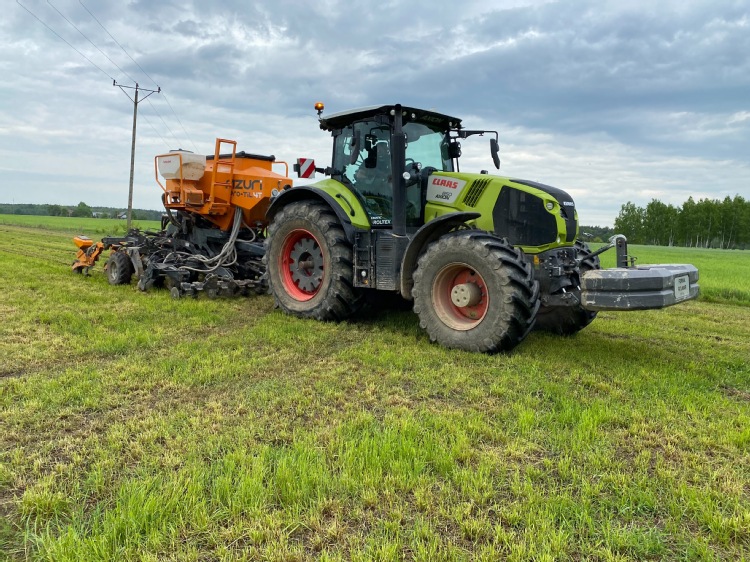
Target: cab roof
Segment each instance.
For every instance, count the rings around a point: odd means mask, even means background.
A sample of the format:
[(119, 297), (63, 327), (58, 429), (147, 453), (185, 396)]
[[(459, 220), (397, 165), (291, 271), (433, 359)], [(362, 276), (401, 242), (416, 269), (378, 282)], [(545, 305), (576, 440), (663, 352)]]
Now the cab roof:
[(391, 104), (393, 105), (378, 105), (352, 109), (320, 117), (320, 126), (322, 130), (332, 131), (340, 129), (354, 122), (381, 115), (387, 115), (397, 107), (401, 107), (404, 117), (404, 123), (415, 121), (438, 126), (444, 129), (461, 129), (461, 119), (429, 110)]

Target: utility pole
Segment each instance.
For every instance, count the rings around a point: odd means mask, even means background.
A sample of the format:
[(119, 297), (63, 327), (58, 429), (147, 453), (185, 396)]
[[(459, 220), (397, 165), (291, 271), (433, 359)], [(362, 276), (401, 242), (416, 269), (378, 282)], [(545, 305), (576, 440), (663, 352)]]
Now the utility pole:
[[(134, 103), (133, 118), (131, 152), (130, 172), (127, 217), (127, 229), (131, 229), (132, 217), (132, 204), (133, 192), (134, 170), (134, 163), (136, 140), (137, 109), (138, 103), (143, 101), (154, 93), (160, 93), (160, 87), (156, 90), (151, 90), (139, 87), (138, 83), (133, 87), (121, 85), (113, 81), (113, 86), (118, 86)], [(126, 89), (135, 90), (134, 99), (129, 95)], [(139, 100), (139, 91), (148, 92), (148, 94)]]

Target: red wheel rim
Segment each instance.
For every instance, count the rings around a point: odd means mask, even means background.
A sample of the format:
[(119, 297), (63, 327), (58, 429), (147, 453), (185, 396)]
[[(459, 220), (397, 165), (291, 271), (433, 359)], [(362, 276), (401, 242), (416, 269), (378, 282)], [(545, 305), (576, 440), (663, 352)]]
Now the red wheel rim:
[[(456, 263), (445, 266), (435, 277), (432, 290), (432, 296), (434, 308), (441, 321), (452, 329), (465, 331), (473, 328), (480, 324), (486, 315), (489, 304), (489, 296), (484, 279), (477, 271), (464, 264)], [(455, 306), (451, 295), (455, 286), (473, 283), (478, 289), (478, 302), (468, 306)]]
[(303, 229), (297, 229), (287, 235), (282, 244), (279, 267), (281, 274), (281, 280), (287, 293), (298, 301), (307, 301), (313, 298), (319, 291), (323, 281), (325, 271), (323, 254), (317, 239), (308, 231)]

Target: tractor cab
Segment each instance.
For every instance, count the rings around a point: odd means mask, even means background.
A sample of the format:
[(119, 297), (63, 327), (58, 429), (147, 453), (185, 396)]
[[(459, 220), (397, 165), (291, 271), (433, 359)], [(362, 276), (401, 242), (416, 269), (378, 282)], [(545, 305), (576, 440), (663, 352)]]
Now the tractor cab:
[[(396, 105), (386, 105), (356, 109), (320, 118), (320, 128), (331, 132), (334, 140), (333, 147), (332, 167), (328, 169), (332, 178), (342, 183), (352, 192), (364, 209), (373, 228), (391, 228), (412, 231), (425, 223), (425, 208), (428, 176), (434, 172), (457, 172), (461, 146), (456, 139), (467, 136), (461, 127), (461, 119), (430, 111)], [(481, 134), (485, 131), (472, 131), (471, 134)]]

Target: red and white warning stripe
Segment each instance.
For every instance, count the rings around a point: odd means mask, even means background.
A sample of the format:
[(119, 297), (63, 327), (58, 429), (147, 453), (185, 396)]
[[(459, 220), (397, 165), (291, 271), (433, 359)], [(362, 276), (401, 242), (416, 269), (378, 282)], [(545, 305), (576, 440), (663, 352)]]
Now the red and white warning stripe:
[(297, 160), (298, 176), (301, 178), (315, 178), (315, 164), (314, 159), (306, 158), (298, 158)]

